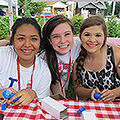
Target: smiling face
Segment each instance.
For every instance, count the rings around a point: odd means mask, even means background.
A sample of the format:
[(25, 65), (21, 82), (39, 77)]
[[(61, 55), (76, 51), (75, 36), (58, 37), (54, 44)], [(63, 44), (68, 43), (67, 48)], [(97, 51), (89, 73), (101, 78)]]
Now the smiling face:
[(84, 29), (81, 35), (81, 39), (83, 47), (88, 51), (86, 52), (94, 52), (101, 48), (104, 42), (105, 37), (104, 34), (103, 29), (102, 31), (102, 26), (100, 25), (93, 25), (95, 26), (88, 27)]
[(14, 36), (14, 42), (13, 44), (16, 52), (19, 57), (19, 60), (22, 65), (25, 66), (28, 64), (28, 66), (31, 64), (33, 64), (35, 54), (38, 52), (40, 44), (40, 38), (39, 34), (37, 30), (33, 25), (29, 24), (23, 24), (23, 25), (19, 27), (16, 31), (15, 35)]
[(59, 55), (63, 55), (69, 52), (73, 45), (73, 33), (70, 25), (66, 22), (64, 23), (62, 23), (56, 26), (55, 28), (52, 32), (50, 36), (50, 40), (49, 40), (53, 47)]

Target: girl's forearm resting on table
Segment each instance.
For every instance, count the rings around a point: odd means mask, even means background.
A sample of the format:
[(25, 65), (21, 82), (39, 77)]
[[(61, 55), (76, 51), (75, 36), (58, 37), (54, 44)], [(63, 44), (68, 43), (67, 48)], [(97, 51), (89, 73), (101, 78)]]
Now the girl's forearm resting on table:
[(94, 89), (89, 89), (85, 88), (81, 85), (78, 85), (77, 87), (77, 84), (75, 88), (74, 86), (75, 92), (79, 97), (86, 98), (91, 98), (91, 93), (93, 90)]
[(116, 97), (120, 97), (120, 87), (119, 87), (117, 88), (116, 88), (112, 90), (114, 94)]

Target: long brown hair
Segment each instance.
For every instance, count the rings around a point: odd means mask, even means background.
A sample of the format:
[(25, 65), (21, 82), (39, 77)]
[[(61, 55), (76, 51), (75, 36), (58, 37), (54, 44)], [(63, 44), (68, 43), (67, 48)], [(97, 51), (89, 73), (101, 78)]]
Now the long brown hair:
[[(99, 16), (94, 16), (90, 17), (84, 20), (85, 21), (81, 24), (79, 34), (80, 40), (81, 38), (82, 32), (87, 28), (95, 25), (102, 26), (102, 29), (104, 33), (104, 42), (102, 46), (104, 46), (107, 38), (107, 30), (105, 22), (103, 18)], [(81, 82), (80, 74), (81, 70), (82, 66), (83, 68), (85, 57), (86, 59), (87, 54), (86, 50), (82, 45), (81, 43), (81, 51), (79, 55), (79, 56), (76, 61), (77, 63), (76, 71), (77, 73), (76, 72), (77, 76), (77, 84), (80, 84)]]
[(58, 74), (59, 76), (58, 67), (58, 63), (57, 58), (55, 52), (56, 54), (56, 52), (50, 43), (51, 42), (47, 39), (50, 39), (50, 36), (52, 32), (55, 28), (57, 26), (62, 23), (68, 23), (70, 26), (72, 30), (73, 33), (74, 29), (72, 23), (66, 16), (62, 15), (58, 15), (56, 16), (55, 16), (49, 19), (46, 23), (43, 28), (43, 33), (42, 31), (43, 35), (43, 41), (41, 41), (41, 45), (39, 53), (41, 54), (42, 53), (45, 51), (45, 56), (47, 60), (47, 63), (49, 67), (52, 77), (52, 84), (56, 84), (57, 80), (59, 80)]

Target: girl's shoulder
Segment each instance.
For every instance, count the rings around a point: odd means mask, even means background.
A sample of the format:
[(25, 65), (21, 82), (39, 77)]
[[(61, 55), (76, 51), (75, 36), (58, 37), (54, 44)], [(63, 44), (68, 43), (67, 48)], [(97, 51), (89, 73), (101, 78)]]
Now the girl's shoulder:
[(112, 46), (114, 55), (114, 57), (116, 65), (120, 62), (120, 47), (116, 47)]
[[(0, 66), (4, 66), (3, 67), (10, 65), (8, 64), (11, 64), (11, 62), (15, 62), (14, 61), (17, 57), (16, 52), (15, 54), (14, 47), (12, 46), (4, 46), (0, 47)], [(4, 62), (3, 63), (3, 61), (4, 61)]]
[(46, 66), (47, 64), (46, 58), (42, 57), (44, 56), (39, 55), (39, 53), (37, 53), (36, 56), (36, 61), (39, 61), (37, 63), (41, 65), (42, 66)]
[(14, 52), (14, 48), (13, 45), (8, 46), (10, 45), (6, 46), (1, 46), (0, 49), (0, 53), (3, 54), (9, 54)]
[(14, 49), (14, 46), (12, 45), (7, 45), (9, 46), (4, 46), (0, 47), (0, 59), (2, 56), (2, 59), (16, 59), (17, 57), (17, 55)]
[(81, 45), (81, 41), (79, 37), (73, 37), (73, 42), (75, 46), (80, 45)]
[(5, 46), (0, 46), (0, 50), (2, 51), (3, 50), (12, 50), (13, 49), (13, 45), (9, 45)]

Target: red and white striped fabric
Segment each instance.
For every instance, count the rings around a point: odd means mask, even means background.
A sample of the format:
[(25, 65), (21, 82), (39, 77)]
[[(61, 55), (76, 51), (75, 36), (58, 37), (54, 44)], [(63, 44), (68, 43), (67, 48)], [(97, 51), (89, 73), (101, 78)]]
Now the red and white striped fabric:
[[(56, 100), (67, 107), (67, 113), (68, 119), (66, 120), (80, 120), (81, 114), (77, 114), (77, 110), (81, 108), (83, 106), (87, 108), (87, 112), (88, 111), (95, 113), (95, 114), (98, 119), (99, 120), (103, 120), (104, 117), (105, 119), (106, 120), (120, 120), (120, 103), (118, 102), (103, 102), (85, 101), (67, 100)], [(10, 105), (8, 105), (6, 110), (4, 111), (0, 111), (0, 112), (4, 114), (4, 120), (55, 120), (55, 118), (53, 117), (45, 111), (41, 109), (41, 104), (40, 100), (36, 99), (37, 100), (34, 100), (27, 106), (22, 107)]]

